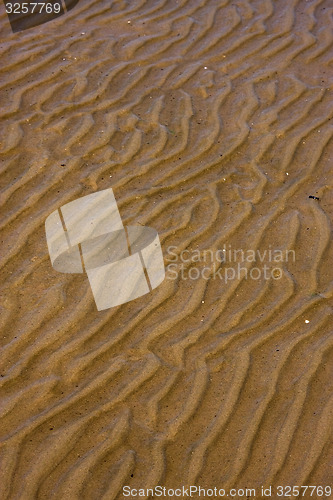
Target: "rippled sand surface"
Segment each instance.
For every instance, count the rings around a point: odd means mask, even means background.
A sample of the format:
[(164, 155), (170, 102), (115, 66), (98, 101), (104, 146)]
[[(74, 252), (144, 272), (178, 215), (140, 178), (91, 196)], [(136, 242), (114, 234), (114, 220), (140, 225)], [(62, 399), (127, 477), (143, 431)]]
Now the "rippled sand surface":
[[(285, 485), (326, 485), (332, 482), (333, 339), (332, 334), (332, 218), (333, 214), (332, 133), (332, 3), (328, 0), (175, 0), (81, 1), (71, 12), (42, 26), (12, 34), (4, 9), (0, 7), (1, 63), (1, 360), (0, 499), (121, 499), (123, 485), (139, 488), (198, 484), (204, 487), (237, 488)], [(166, 280), (153, 292), (121, 306), (98, 312), (86, 276), (57, 273), (50, 264), (43, 223), (50, 213), (71, 200), (112, 186), (124, 223), (152, 226), (159, 234), (167, 266), (169, 246), (176, 253), (233, 248), (294, 250), (295, 260), (280, 263), (281, 279), (242, 279), (225, 282), (220, 279), (172, 279), (168, 270)], [(185, 271), (202, 263), (186, 262)]]

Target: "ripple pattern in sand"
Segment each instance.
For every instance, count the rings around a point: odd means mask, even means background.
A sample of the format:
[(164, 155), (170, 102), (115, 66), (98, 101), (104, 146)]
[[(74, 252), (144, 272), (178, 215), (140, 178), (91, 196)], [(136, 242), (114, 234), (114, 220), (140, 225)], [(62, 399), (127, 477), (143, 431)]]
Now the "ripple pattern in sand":
[[(262, 485), (330, 484), (332, 458), (333, 362), (332, 335), (332, 204), (332, 3), (328, 0), (114, 0), (81, 0), (75, 9), (56, 21), (12, 35), (3, 8), (0, 13), (1, 187), (1, 332), (1, 499), (121, 499), (122, 486), (145, 487), (199, 484), (204, 487), (258, 487)], [(44, 233), (44, 221), (51, 212), (73, 199), (112, 186), (124, 222), (156, 227), (164, 250), (218, 250), (226, 243), (234, 248), (295, 250), (296, 262), (282, 263), (282, 280), (241, 280), (226, 284), (218, 280), (167, 280), (150, 295), (102, 313), (97, 313), (86, 277), (55, 273), (50, 264)]]

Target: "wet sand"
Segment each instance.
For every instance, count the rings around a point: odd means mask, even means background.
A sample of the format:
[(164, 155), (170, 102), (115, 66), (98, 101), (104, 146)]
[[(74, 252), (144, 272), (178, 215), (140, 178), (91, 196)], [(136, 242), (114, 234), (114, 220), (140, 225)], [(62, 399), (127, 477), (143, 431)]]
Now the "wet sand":
[[(81, 1), (70, 13), (43, 25), (13, 35), (2, 4), (0, 11), (1, 193), (1, 441), (0, 499), (122, 499), (122, 487), (145, 488), (196, 485), (207, 488), (255, 488), (260, 499), (260, 486), (332, 485), (333, 338), (332, 333), (332, 226), (333, 210), (332, 181), (332, 4), (327, 0), (302, 1), (278, 0), (177, 0)], [(185, 255), (184, 276), (171, 279), (170, 267), (159, 288), (129, 303), (103, 311), (97, 311), (86, 275), (60, 274), (51, 267), (43, 224), (50, 213), (71, 200), (112, 186), (124, 224), (150, 226), (158, 230), (166, 266), (170, 265), (170, 246), (179, 258)], [(194, 252), (216, 251), (226, 249), (294, 251), (295, 258), (273, 265), (281, 270), (280, 279), (240, 279), (188, 279), (190, 269), (206, 265), (205, 260), (187, 262)]]

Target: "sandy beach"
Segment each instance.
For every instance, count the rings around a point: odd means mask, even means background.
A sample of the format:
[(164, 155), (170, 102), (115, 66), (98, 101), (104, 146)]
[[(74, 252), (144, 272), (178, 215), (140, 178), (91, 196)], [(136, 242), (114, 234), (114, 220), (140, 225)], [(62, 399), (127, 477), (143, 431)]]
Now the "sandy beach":
[[(146, 491), (160, 485), (168, 490), (193, 486), (224, 491), (234, 498), (266, 498), (261, 487), (271, 488), (271, 499), (288, 498), (286, 487), (316, 486), (312, 497), (308, 489), (303, 498), (333, 498), (325, 487), (333, 487), (333, 327), (333, 262), (332, 75), (333, 9), (330, 0), (81, 0), (72, 10), (45, 24), (13, 33), (3, 3), (0, 7), (0, 127), (1, 211), (0, 500), (119, 500), (143, 491), (139, 498), (159, 498)], [(98, 312), (86, 274), (58, 273), (51, 265), (45, 234), (45, 219), (54, 211), (73, 200), (112, 187), (124, 225), (152, 226), (159, 234), (166, 272), (165, 280), (155, 290), (127, 303)], [(195, 490), (191, 498), (203, 498)]]

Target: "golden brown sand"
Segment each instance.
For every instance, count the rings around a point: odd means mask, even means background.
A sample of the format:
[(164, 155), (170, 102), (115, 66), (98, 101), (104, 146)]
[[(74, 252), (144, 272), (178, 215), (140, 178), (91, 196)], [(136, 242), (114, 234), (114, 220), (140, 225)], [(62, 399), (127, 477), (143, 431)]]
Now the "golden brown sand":
[[(332, 333), (332, 220), (333, 212), (332, 181), (332, 3), (328, 0), (177, 0), (82, 1), (70, 13), (39, 27), (13, 34), (1, 4), (1, 242), (1, 459), (0, 500), (27, 499), (122, 499), (122, 486), (140, 487), (198, 485), (208, 488), (256, 488), (259, 499), (261, 485), (332, 485), (333, 338)], [(166, 280), (153, 292), (122, 306), (97, 312), (86, 275), (59, 274), (51, 267), (44, 231), (45, 217), (68, 201), (112, 186), (124, 223), (148, 225), (158, 230), (166, 262), (170, 245), (176, 252), (224, 248), (295, 250), (296, 260), (280, 263), (282, 278), (266, 280), (170, 279), (168, 270)]]

